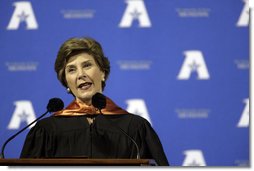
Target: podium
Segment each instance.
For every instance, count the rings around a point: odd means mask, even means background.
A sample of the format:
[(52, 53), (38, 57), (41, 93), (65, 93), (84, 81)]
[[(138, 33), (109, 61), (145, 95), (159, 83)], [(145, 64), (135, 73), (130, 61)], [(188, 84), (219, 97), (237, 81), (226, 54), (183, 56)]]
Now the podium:
[(25, 158), (23, 159), (0, 159), (0, 165), (3, 166), (150, 166), (155, 165), (155, 164), (154, 160), (148, 159), (94, 159), (74, 158), (53, 158), (49, 159), (49, 158), (44, 159), (40, 158), (40, 159)]

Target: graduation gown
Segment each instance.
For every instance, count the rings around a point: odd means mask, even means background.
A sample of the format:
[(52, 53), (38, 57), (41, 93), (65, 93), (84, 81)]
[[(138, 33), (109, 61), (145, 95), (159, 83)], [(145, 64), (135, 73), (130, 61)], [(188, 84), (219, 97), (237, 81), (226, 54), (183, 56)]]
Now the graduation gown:
[[(169, 165), (166, 157), (164, 153), (163, 148), (158, 136), (147, 120), (137, 115), (127, 113), (123, 114), (110, 114), (104, 115), (100, 114), (92, 115), (64, 116), (51, 116), (38, 121), (37, 123), (28, 133), (21, 153), (20, 158), (47, 158), (70, 157), (82, 157), (107, 159), (108, 158), (135, 159), (139, 149), (140, 157), (146, 159), (154, 159), (158, 165)], [(87, 117), (93, 118), (93, 123), (88, 123)], [(139, 148), (138, 151), (132, 139), (136, 142)]]

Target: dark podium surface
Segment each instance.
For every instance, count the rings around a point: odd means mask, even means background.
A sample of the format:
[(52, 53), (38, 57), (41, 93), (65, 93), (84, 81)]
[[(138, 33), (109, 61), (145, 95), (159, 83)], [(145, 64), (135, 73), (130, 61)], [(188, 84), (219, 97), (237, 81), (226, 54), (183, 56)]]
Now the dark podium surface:
[(155, 164), (154, 160), (148, 159), (94, 159), (74, 158), (64, 158), (40, 159), (31, 159), (25, 158), (27, 159), (0, 159), (0, 165), (5, 166), (30, 166), (28, 165), (35, 166), (61, 166), (65, 165), (66, 166), (70, 165), (75, 166), (148, 166), (155, 165)]

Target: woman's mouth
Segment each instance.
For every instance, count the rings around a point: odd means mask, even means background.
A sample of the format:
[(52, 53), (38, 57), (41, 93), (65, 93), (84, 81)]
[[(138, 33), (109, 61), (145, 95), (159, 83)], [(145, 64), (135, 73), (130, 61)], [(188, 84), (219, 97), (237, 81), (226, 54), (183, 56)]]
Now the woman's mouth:
[(89, 89), (92, 85), (92, 83), (90, 82), (85, 82), (87, 83), (83, 83), (79, 84), (78, 89), (85, 90)]

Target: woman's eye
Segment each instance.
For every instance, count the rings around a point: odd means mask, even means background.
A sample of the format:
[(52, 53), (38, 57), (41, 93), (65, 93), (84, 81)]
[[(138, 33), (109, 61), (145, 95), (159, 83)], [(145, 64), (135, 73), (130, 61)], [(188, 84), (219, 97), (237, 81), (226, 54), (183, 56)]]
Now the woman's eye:
[(85, 68), (90, 67), (92, 64), (91, 63), (87, 63), (82, 66)]
[(69, 68), (67, 71), (68, 73), (73, 72), (76, 70), (73, 68)]

